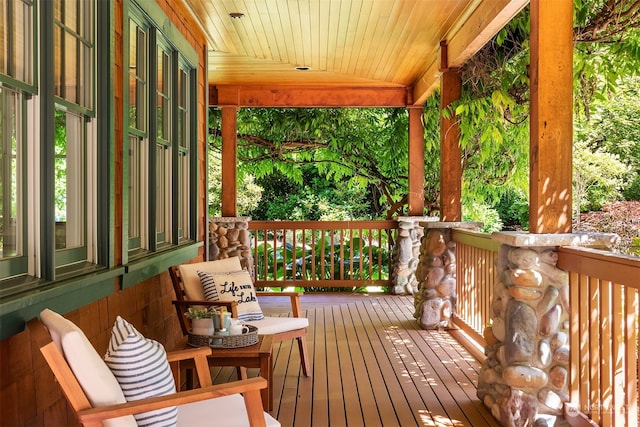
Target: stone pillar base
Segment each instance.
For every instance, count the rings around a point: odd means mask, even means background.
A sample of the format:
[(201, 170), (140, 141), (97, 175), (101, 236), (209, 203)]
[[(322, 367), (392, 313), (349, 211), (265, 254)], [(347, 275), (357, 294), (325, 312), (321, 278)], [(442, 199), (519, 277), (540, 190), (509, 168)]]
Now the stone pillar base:
[(557, 247), (570, 245), (601, 246), (613, 235), (600, 236), (581, 234), (554, 234), (494, 233), (493, 239), (502, 243), (496, 267), (497, 278), (494, 287), (491, 306), (492, 322), (486, 329), (484, 334), (487, 341), (485, 352), (487, 358), (481, 369), (478, 382), (477, 395), (504, 427), (512, 427), (529, 425), (539, 427), (565, 425), (562, 416), (564, 405), (569, 399), (569, 274), (557, 267)]
[(391, 293), (397, 295), (415, 295), (418, 290), (418, 281), (415, 275), (419, 260), (420, 248), (421, 241), (424, 234), (424, 229), (420, 224), (421, 222), (434, 221), (438, 221), (437, 217), (414, 216), (398, 217), (398, 232), (393, 250), (393, 269), (391, 273)]
[(251, 249), (251, 236), (248, 227), (251, 217), (218, 217), (209, 219), (209, 251), (208, 260), (214, 260), (223, 259), (235, 256), (239, 257), (243, 268), (250, 272), (251, 276), (254, 277), (253, 264), (253, 259)]
[(451, 228), (477, 229), (483, 225), (479, 223), (457, 222), (421, 222), (420, 226), (424, 227), (424, 236), (421, 242), (419, 262), (416, 271), (415, 276), (418, 283), (418, 290), (415, 294), (414, 303), (415, 310), (414, 315), (424, 329), (434, 329), (450, 326), (451, 317), (455, 310), (457, 294), (456, 269), (456, 244), (451, 239)]

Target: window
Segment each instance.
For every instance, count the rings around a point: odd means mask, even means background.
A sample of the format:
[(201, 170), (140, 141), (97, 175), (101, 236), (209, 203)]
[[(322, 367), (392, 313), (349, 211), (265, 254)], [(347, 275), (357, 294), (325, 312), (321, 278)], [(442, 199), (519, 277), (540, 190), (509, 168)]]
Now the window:
[(26, 185), (27, 179), (26, 152), (29, 135), (27, 131), (26, 113), (29, 95), (35, 90), (34, 82), (35, 78), (34, 60), (35, 56), (34, 34), (35, 10), (34, 2), (30, 0), (0, 0), (0, 72), (0, 266), (0, 279), (23, 275), (28, 272), (28, 246), (27, 221)]
[(177, 133), (178, 156), (177, 167), (178, 219), (177, 217), (178, 224), (177, 237), (179, 242), (184, 241), (189, 239), (190, 220), (189, 216), (191, 195), (190, 188), (190, 146), (189, 142), (191, 129), (190, 124), (190, 79), (189, 72), (181, 66), (178, 71), (177, 94)]
[(129, 92), (128, 149), (128, 247), (130, 255), (134, 255), (145, 250), (149, 250), (147, 234), (148, 225), (147, 221), (148, 213), (149, 150), (147, 129), (148, 123), (147, 107), (148, 91), (148, 58), (148, 30), (132, 18), (129, 23), (129, 63), (128, 70)]
[[(95, 201), (95, 189), (88, 186), (88, 176), (96, 174), (90, 168), (93, 163), (87, 154), (96, 150), (89, 150), (88, 144), (96, 144), (95, 138), (88, 140), (93, 124), (94, 94), (94, 23), (95, 17), (93, 2), (55, 0), (53, 7), (53, 78), (54, 106), (51, 110), (54, 116), (53, 135), (45, 135), (44, 144), (53, 144), (53, 150), (46, 148), (42, 152), (53, 153), (53, 197), (55, 269), (83, 262), (91, 263), (96, 261), (88, 251), (88, 240), (87, 215)], [(68, 269), (60, 269), (58, 273), (68, 273)]]
[[(0, 0), (0, 18), (3, 24), (0, 31), (0, 48), (3, 54), (0, 63), (0, 130), (2, 150), (0, 161), (0, 250), (1, 280), (12, 279), (10, 283), (28, 282), (35, 283), (37, 279), (52, 280), (86, 271), (87, 266), (97, 263), (97, 257), (92, 250), (96, 245), (95, 219), (89, 222), (88, 217), (96, 211), (97, 192), (95, 187), (96, 141), (94, 112), (95, 106), (95, 6), (93, 2), (57, 0), (36, 3), (30, 0)], [(0, 287), (3, 292), (13, 286), (4, 283)], [(35, 42), (39, 32), (41, 45)], [(37, 32), (33, 22), (40, 23)], [(36, 11), (40, 16), (36, 22)]]
[(34, 84), (34, 22), (34, 2), (30, 0), (0, 0), (0, 21), (5, 29), (0, 33), (0, 44), (3, 54), (0, 60), (0, 74), (7, 76), (31, 86)]
[(1, 105), (0, 124), (0, 139), (2, 146), (2, 150), (0, 154), (0, 263), (13, 275), (26, 273), (26, 246), (24, 196), (24, 171), (24, 134), (25, 128), (22, 115), (24, 98), (19, 91), (0, 86), (0, 101)]
[(156, 69), (156, 120), (155, 125), (157, 129), (156, 138), (156, 189), (155, 218), (156, 246), (172, 243), (171, 234), (171, 206), (172, 184), (171, 186), (172, 154), (171, 147), (173, 138), (172, 131), (173, 101), (171, 90), (173, 86), (172, 77), (172, 63), (171, 52), (165, 46), (157, 45)]
[(87, 155), (85, 131), (85, 117), (72, 112), (56, 109), (55, 114), (55, 146), (54, 150), (55, 192), (54, 202), (56, 266), (67, 265), (75, 262), (87, 260), (87, 227), (86, 223), (87, 209), (87, 178), (86, 167), (88, 162)]
[(191, 121), (195, 110), (195, 98), (192, 94), (195, 71), (186, 58), (146, 14), (132, 6), (128, 19), (128, 78), (129, 86), (125, 93), (130, 98), (125, 102), (128, 107), (128, 161), (125, 167), (125, 175), (128, 179), (127, 191), (128, 205), (128, 259), (133, 260), (161, 249), (189, 241), (195, 237), (192, 231), (194, 203), (191, 199), (192, 190), (195, 180), (191, 177), (193, 160), (189, 142), (196, 137)]
[(54, 79), (55, 95), (72, 103), (89, 109), (93, 109), (93, 40), (94, 34), (93, 27), (94, 21), (93, 2), (66, 0), (56, 0), (54, 8)]

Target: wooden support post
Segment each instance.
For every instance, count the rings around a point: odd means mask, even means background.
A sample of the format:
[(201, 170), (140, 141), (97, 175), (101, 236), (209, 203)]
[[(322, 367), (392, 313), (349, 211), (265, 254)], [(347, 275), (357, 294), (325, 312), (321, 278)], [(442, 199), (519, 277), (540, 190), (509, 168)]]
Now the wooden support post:
[(424, 110), (423, 106), (408, 108), (409, 119), (408, 130), (409, 134), (408, 149), (408, 159), (409, 163), (408, 168), (409, 177), (408, 188), (408, 216), (420, 216), (424, 215), (424, 154), (425, 150), (424, 143), (424, 128), (422, 118)]
[(530, 85), (531, 90), (530, 157), (530, 233), (561, 233), (570, 232), (572, 228), (572, 180), (573, 72), (573, 35), (572, 31), (573, 7), (573, 0), (532, 0), (530, 4), (531, 16)]
[(237, 174), (237, 147), (236, 143), (237, 127), (237, 107), (233, 106), (226, 106), (221, 108), (222, 112), (222, 178), (221, 213), (223, 217), (233, 217), (237, 216), (237, 206), (236, 208), (237, 192), (236, 178)]
[(440, 141), (441, 145), (440, 180), (441, 191), (440, 198), (440, 220), (444, 222), (456, 222), (462, 220), (461, 203), (462, 170), (460, 140), (460, 131), (456, 116), (445, 118), (442, 112), (453, 102), (460, 98), (462, 86), (461, 78), (457, 70), (448, 68), (447, 61), (446, 44), (441, 41), (441, 96)]

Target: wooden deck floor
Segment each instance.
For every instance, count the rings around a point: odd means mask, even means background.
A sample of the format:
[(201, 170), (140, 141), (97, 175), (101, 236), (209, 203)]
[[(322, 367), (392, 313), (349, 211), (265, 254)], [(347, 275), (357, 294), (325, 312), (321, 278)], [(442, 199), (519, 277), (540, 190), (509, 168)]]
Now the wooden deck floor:
[[(283, 427), (324, 427), (361, 426), (365, 427), (460, 426), (500, 426), (476, 396), (476, 383), (481, 364), (446, 331), (426, 331), (419, 328), (413, 316), (413, 301), (411, 297), (383, 295), (306, 294), (301, 301), (310, 322), (308, 342), (312, 366), (312, 377), (305, 377), (301, 374), (297, 345), (287, 342), (274, 347), (274, 408), (271, 413), (279, 420)], [(270, 315), (288, 315), (285, 298), (266, 298), (260, 301), (263, 310)], [(234, 379), (236, 370), (224, 367), (216, 372), (216, 382)]]

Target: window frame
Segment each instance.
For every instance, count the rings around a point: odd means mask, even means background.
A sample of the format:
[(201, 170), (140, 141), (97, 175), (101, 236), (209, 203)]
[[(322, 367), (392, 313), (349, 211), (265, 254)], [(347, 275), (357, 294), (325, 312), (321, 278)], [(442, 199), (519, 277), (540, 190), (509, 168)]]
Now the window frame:
[[(182, 35), (165, 26), (157, 26), (153, 10), (143, 10), (135, 1), (131, 0), (127, 9), (124, 42), (124, 58), (130, 58), (134, 26), (147, 29), (148, 39), (146, 59), (148, 64), (147, 88), (148, 122), (145, 134), (148, 150), (141, 161), (146, 167), (142, 176), (147, 178), (146, 199), (141, 201), (140, 222), (146, 233), (141, 233), (142, 241), (138, 244), (131, 239), (129, 228), (138, 213), (133, 209), (123, 215), (126, 222), (123, 226), (123, 264), (136, 263), (155, 254), (177, 246), (195, 242), (197, 238), (196, 222), (197, 201), (189, 196), (185, 207), (185, 198), (180, 197), (186, 187), (189, 195), (197, 194), (197, 160), (192, 146), (197, 146), (197, 67), (193, 65), (198, 59), (196, 53)], [(124, 171), (125, 181), (123, 206), (130, 206), (136, 194), (132, 192), (132, 182), (136, 166), (128, 156), (124, 161)], [(160, 97), (157, 88), (160, 51), (170, 63), (164, 75), (170, 79), (169, 90)], [(160, 122), (157, 108), (164, 96), (168, 97), (169, 110), (163, 112), (163, 117), (169, 117), (170, 123), (168, 134), (159, 135)], [(188, 76), (187, 103), (181, 111), (178, 105), (178, 75), (182, 71)], [(185, 112), (187, 148), (179, 147), (177, 119), (179, 112)], [(129, 153), (132, 147), (135, 130), (129, 122), (132, 114), (126, 114), (124, 119), (126, 132), (124, 152)], [(130, 105), (129, 94), (132, 93), (128, 71), (125, 71), (124, 105), (127, 112)]]

